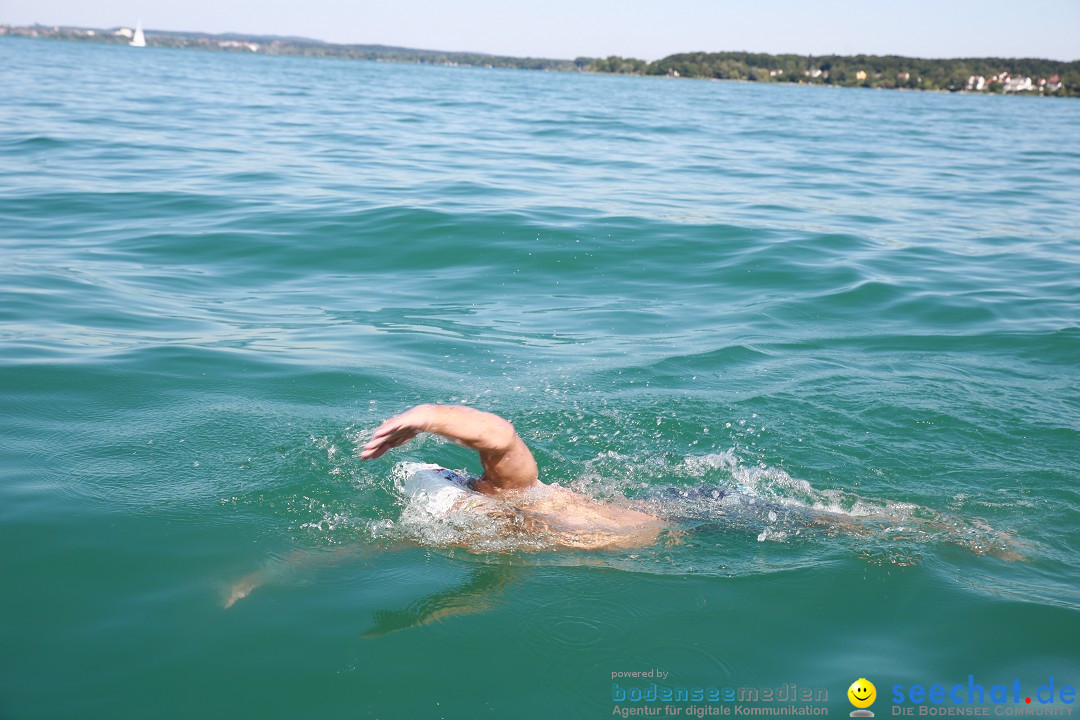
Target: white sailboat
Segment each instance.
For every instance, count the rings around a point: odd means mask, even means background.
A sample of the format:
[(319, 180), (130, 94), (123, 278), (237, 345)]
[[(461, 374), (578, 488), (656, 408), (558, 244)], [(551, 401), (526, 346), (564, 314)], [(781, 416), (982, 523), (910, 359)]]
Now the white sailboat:
[(128, 45), (135, 47), (145, 47), (146, 45), (145, 37), (141, 25), (141, 18), (137, 23), (133, 38)]

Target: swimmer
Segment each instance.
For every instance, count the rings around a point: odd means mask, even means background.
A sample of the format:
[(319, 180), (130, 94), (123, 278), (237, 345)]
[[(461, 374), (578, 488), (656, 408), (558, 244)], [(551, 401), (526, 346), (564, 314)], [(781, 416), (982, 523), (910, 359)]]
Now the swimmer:
[(522, 529), (549, 545), (585, 549), (644, 547), (654, 542), (664, 528), (664, 523), (657, 516), (593, 499), (565, 488), (540, 482), (535, 458), (510, 422), (496, 415), (461, 406), (420, 405), (382, 423), (359, 454), (362, 459), (374, 459), (424, 433), (436, 434), (477, 452), (483, 469), (482, 477), (469, 483), (469, 489), (495, 501), (491, 503), (470, 503), (466, 494), (450, 510), (469, 508), (500, 515), (512, 515)]
[[(420, 405), (382, 423), (359, 454), (362, 459), (374, 459), (426, 432), (439, 435), (478, 452), (484, 473), (477, 481), (464, 478), (451, 471), (439, 469), (444, 482), (455, 482), (474, 493), (457, 489), (447, 497), (457, 498), (444, 511), (482, 512), (499, 519), (515, 521), (503, 526), (527, 536), (537, 546), (588, 549), (630, 549), (652, 545), (666, 529), (667, 542), (677, 544), (685, 531), (669, 526), (672, 517), (663, 518), (645, 511), (656, 506), (639, 504), (640, 510), (600, 501), (563, 487), (540, 482), (534, 456), (509, 421), (493, 414), (459, 406)], [(801, 527), (819, 527), (828, 532), (860, 537), (890, 531), (895, 518), (886, 513), (857, 517), (823, 510), (758, 499), (735, 490), (708, 486), (695, 488), (656, 488), (651, 496), (681, 504), (681, 516), (692, 520), (695, 513), (706, 509), (706, 520), (715, 522), (717, 509), (724, 513), (724, 524), (768, 519), (769, 524), (779, 522)], [(1023, 559), (1012, 548), (1012, 537), (987, 527), (976, 536), (942, 520), (905, 517), (901, 523), (909, 530), (940, 533), (979, 554), (989, 553), (1007, 560)]]
[[(1010, 536), (984, 525), (972, 524), (977, 533), (968, 532), (962, 523), (951, 523), (944, 516), (922, 519), (908, 515), (898, 519), (886, 513), (859, 517), (759, 499), (738, 490), (716, 486), (654, 488), (651, 498), (665, 505), (678, 504), (678, 512), (661, 517), (646, 511), (659, 509), (656, 504), (639, 503), (640, 510), (601, 501), (559, 486), (541, 483), (535, 458), (509, 421), (493, 414), (461, 406), (420, 405), (382, 423), (358, 455), (365, 460), (374, 459), (424, 433), (439, 435), (477, 452), (484, 472), (479, 478), (468, 478), (435, 465), (417, 465), (419, 484), (427, 482), (439, 498), (438, 511), (459, 516), (484, 516), (497, 522), (485, 524), (513, 537), (515, 547), (609, 550), (640, 548), (655, 544), (663, 533), (668, 544), (677, 545), (690, 530), (678, 527), (679, 517), (700, 528), (718, 524), (727, 527), (780, 522), (795, 527), (821, 527), (827, 532), (859, 537), (881, 534), (900, 540), (937, 536), (981, 554), (991, 554), (1005, 560), (1023, 560)], [(292, 566), (333, 563), (353, 555), (354, 550), (345, 549), (327, 553), (297, 551), (235, 581), (223, 602), (226, 609)], [(457, 600), (456, 592), (437, 598), (412, 615), (387, 615), (373, 633), (380, 634), (466, 611), (477, 603)], [(485, 588), (505, 585), (503, 581), (490, 583), (485, 575), (478, 584)]]

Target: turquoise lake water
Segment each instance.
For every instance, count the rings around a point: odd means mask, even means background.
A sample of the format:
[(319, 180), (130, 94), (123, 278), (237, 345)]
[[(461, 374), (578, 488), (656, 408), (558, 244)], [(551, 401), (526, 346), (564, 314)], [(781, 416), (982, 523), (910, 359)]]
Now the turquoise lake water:
[[(847, 686), (860, 677), (877, 684), (876, 716), (894, 714), (893, 686), (1021, 683), (1026, 697), (1054, 678), (1056, 702), (982, 707), (1074, 709), (1059, 694), (1080, 678), (1080, 101), (911, 93), (417, 66), (134, 48), (0, 38), (0, 529), (0, 718), (608, 718), (617, 708), (665, 705), (615, 700), (626, 688), (824, 688), (829, 716), (848, 716)], [(676, 502), (659, 510), (681, 518), (654, 546), (630, 552), (539, 551), (515, 545), (467, 550), (448, 540), (447, 527), (403, 518), (399, 463), (418, 460), (477, 471), (469, 450), (429, 437), (368, 463), (355, 455), (378, 422), (419, 402), (464, 403), (509, 417), (535, 452), (543, 479), (628, 504), (661, 487), (734, 489), (760, 506), (794, 509), (796, 518)], [(759, 702), (667, 703), (680, 713), (787, 704)], [(231, 585), (251, 572), (264, 584), (226, 610)], [(831, 511), (838, 524), (799, 523), (802, 510)], [(667, 672), (666, 680), (612, 678), (613, 672)]]

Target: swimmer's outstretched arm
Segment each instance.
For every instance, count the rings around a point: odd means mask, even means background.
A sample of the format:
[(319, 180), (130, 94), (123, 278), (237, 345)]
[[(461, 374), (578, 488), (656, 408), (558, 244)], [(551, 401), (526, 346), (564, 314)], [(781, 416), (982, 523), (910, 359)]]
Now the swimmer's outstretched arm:
[(363, 634), (365, 638), (379, 637), (394, 632), (421, 626), (440, 621), (448, 617), (484, 612), (493, 608), (507, 588), (520, 577), (523, 568), (513, 565), (492, 564), (478, 566), (471, 578), (464, 586), (453, 590), (434, 594), (402, 610), (379, 611), (375, 613), (375, 626)]
[(422, 432), (437, 434), (478, 452), (485, 473), (475, 488), (480, 492), (490, 494), (505, 490), (521, 490), (538, 484), (538, 469), (532, 453), (518, 435), (511, 423), (496, 415), (461, 406), (420, 405), (386, 421), (376, 429), (373, 436), (359, 454), (362, 459), (378, 458), (391, 449), (404, 444)]

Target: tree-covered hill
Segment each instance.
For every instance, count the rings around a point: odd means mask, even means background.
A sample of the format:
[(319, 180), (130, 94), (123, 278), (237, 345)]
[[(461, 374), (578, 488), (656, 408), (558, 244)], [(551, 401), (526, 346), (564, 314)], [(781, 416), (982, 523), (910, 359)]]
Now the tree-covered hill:
[[(992, 58), (933, 59), (864, 55), (847, 56), (831, 55), (819, 56), (783, 55), (737, 52), (704, 53), (679, 53), (650, 63), (635, 59), (614, 56), (585, 64), (585, 69), (606, 72), (768, 82), (808, 83), (853, 87), (929, 90), (980, 90), (990, 92), (1025, 92), (1035, 94), (1080, 96), (1080, 61), (1067, 62), (1037, 59)], [(1031, 78), (1031, 89), (1026, 89), (1024, 78)]]

